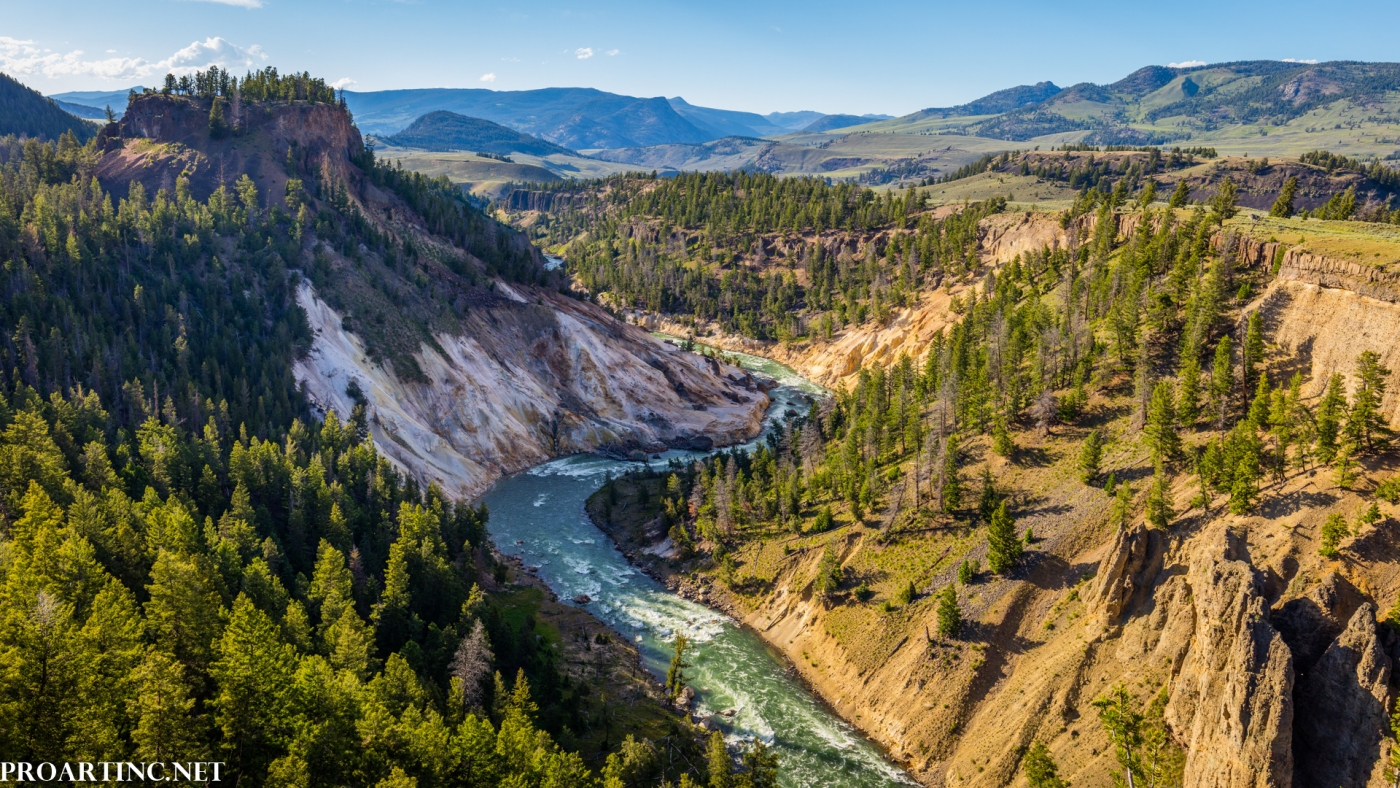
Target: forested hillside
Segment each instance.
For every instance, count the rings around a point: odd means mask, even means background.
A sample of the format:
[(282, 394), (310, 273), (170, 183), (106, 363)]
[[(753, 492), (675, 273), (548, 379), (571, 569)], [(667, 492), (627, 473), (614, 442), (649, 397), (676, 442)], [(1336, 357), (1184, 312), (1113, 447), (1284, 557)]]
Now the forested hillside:
[(847, 182), (832, 184), (817, 178), (782, 178), (762, 173), (696, 173), (661, 179), (641, 175), (533, 186), (505, 195), (496, 206), (540, 242), (562, 251), (579, 286), (618, 305), (676, 317), (702, 333), (712, 324), (719, 331), (762, 340), (817, 338), (869, 322), (885, 326), (893, 310), (916, 303), (917, 295), (980, 267), (978, 221), (1007, 207), (1003, 196), (965, 206), (931, 207), (931, 196), (939, 186), (978, 176), (1017, 176), (1063, 187), (1074, 197), (1060, 215), (1064, 226), (1080, 217), (1133, 204), (1176, 208), (1213, 201), (1223, 188), (1229, 192), (1230, 216), (1243, 204), (1300, 216), (1400, 224), (1400, 211), (1392, 207), (1397, 190), (1396, 170), (1318, 151), (1297, 160), (1217, 160), (1212, 149), (1073, 149), (1068, 151), (991, 154), (937, 181), (931, 178), (909, 189), (878, 191)]
[[(403, 336), (421, 337), (453, 303), (479, 305), (497, 285), (549, 282), (527, 245), (473, 208), (452, 187), (384, 166), (362, 148), (343, 108), (320, 80), (268, 69), (241, 79), (214, 69), (135, 98), (120, 124), (84, 146), (71, 133), (51, 142), (0, 138), (0, 251), (5, 295), (0, 308), (0, 558), (0, 752), (26, 762), (223, 760), (225, 779), (249, 785), (475, 785), (623, 786), (632, 774), (688, 782), (706, 777), (694, 730), (660, 709), (626, 667), (636, 653), (562, 608), (496, 557), (486, 539), (487, 510), (453, 501), (388, 460), (370, 438), (375, 418), (356, 382), (344, 386), (354, 408), (320, 414), (293, 379), (292, 368), (315, 339), (295, 295), (304, 277), (343, 297), (380, 287), (380, 321), (368, 321), (364, 342), (391, 364)], [(692, 751), (695, 768), (662, 759), (631, 732), (670, 738), (668, 753)], [(365, 200), (374, 197), (419, 234), (391, 232)], [(625, 690), (638, 698), (634, 714), (606, 713), (607, 693)], [(586, 648), (617, 668), (585, 675), (573, 666)], [(240, 174), (197, 167), (215, 152), (249, 167)], [(169, 189), (142, 185), (149, 171), (173, 173)], [(602, 763), (627, 732), (627, 751)], [(714, 769), (731, 769), (722, 742)], [(293, 129), (300, 143), (276, 136), (272, 129)], [(159, 123), (163, 139), (136, 133)]]
[(96, 134), (96, 126), (64, 111), (53, 101), (0, 72), (0, 136), (11, 135), (41, 138), (54, 141), (66, 132), (74, 134), (80, 142)]

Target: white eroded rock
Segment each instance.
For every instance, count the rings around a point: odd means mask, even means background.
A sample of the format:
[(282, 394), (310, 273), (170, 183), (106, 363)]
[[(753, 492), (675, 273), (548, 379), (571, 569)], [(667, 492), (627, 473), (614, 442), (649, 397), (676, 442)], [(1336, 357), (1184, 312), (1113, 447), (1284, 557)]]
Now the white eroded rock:
[(707, 360), (656, 340), (638, 328), (621, 323), (591, 304), (520, 286), (506, 289), (513, 298), (503, 304), (472, 310), (462, 322), (462, 334), (435, 336), (442, 353), (424, 343), (416, 357), (430, 383), (401, 381), (389, 366), (373, 362), (360, 338), (344, 330), (340, 316), (303, 281), (296, 295), (316, 336), (309, 353), (295, 364), (295, 375), (313, 402), (347, 418), (354, 404), (345, 392), (350, 380), (357, 380), (369, 403), (371, 430), (378, 449), (423, 483), (435, 481), (451, 496), (468, 498), (479, 494), (498, 478), (556, 456), (587, 451), (609, 444), (680, 445), (701, 435), (723, 445), (756, 435), (769, 399), (761, 392), (748, 391), (723, 375), (744, 376), (736, 369), (720, 365), (718, 375)]

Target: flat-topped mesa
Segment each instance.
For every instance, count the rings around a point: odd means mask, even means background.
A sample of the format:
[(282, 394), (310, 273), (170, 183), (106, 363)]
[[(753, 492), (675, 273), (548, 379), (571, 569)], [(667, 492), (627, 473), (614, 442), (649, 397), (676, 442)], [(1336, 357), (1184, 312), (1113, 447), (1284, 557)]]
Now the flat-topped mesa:
[[(221, 185), (231, 185), (243, 173), (255, 180), (260, 189), (283, 193), (289, 161), (303, 172), (329, 169), (340, 179), (353, 179), (357, 171), (350, 159), (363, 148), (363, 140), (346, 109), (335, 103), (300, 101), (251, 101), (236, 97), (229, 99), (147, 93), (134, 96), (121, 120), (107, 125), (99, 134), (97, 146), (103, 152), (96, 174), (105, 187), (123, 193), (126, 182), (140, 181), (150, 194), (160, 188), (173, 189), (175, 178), (186, 177), (193, 197), (204, 200)], [(211, 133), (211, 116), (216, 101), (220, 103), (226, 131)]]

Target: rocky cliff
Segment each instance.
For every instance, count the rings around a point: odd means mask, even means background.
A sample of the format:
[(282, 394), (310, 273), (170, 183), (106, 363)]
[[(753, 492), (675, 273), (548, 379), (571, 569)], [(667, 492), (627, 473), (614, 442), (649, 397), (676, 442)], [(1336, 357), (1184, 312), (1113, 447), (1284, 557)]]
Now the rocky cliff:
[(130, 182), (141, 182), (149, 196), (163, 188), (173, 193), (177, 177), (186, 177), (192, 196), (203, 201), (221, 185), (231, 187), (241, 175), (247, 174), (262, 192), (281, 202), (289, 176), (289, 167), (312, 173), (327, 169), (341, 179), (360, 180), (360, 175), (350, 161), (351, 152), (362, 148), (362, 137), (343, 110), (335, 105), (300, 102), (237, 102), (228, 106), (228, 122), (237, 132), (215, 140), (209, 133), (210, 101), (181, 96), (143, 95), (131, 103), (120, 121), (107, 125), (99, 134), (98, 145), (103, 154), (96, 173), (103, 186), (124, 195)]
[(622, 324), (597, 307), (536, 288), (498, 286), (510, 297), (485, 310), (473, 310), (457, 332), (439, 334), (416, 355), (427, 381), (403, 381), (390, 366), (372, 361), (359, 337), (345, 330), (340, 316), (306, 283), (297, 292), (316, 336), (310, 352), (294, 369), (313, 402), (345, 415), (355, 404), (345, 390), (353, 379), (368, 400), (373, 434), (380, 449), (423, 481), (436, 481), (453, 496), (473, 498), (498, 478), (556, 456), (607, 448), (620, 453), (661, 451), (669, 447), (703, 448), (735, 442), (757, 434), (769, 399), (744, 371), (719, 364), (654, 339), (638, 328)]

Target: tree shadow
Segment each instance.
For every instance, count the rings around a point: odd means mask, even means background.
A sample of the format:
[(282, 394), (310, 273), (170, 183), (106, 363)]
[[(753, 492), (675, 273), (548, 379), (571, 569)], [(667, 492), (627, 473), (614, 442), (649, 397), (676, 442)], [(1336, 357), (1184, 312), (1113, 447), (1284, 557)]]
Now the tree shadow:
[(1153, 468), (1145, 464), (1137, 465), (1119, 469), (1111, 469), (1110, 473), (1114, 473), (1115, 479), (1118, 483), (1131, 483), (1139, 481), (1151, 476), (1153, 472)]
[(1020, 519), (1032, 517), (1049, 516), (1053, 517), (1071, 512), (1073, 507), (1064, 503), (1055, 503), (1021, 508), (1015, 514), (1016, 518)]
[(1012, 459), (1015, 464), (1020, 466), (1041, 468), (1047, 467), (1053, 463), (1053, 459), (1050, 453), (1043, 447), (1017, 447)]
[(1299, 512), (1304, 509), (1329, 507), (1339, 500), (1338, 495), (1320, 490), (1299, 489), (1285, 495), (1271, 496), (1260, 503), (1256, 513), (1267, 519), (1274, 519)]

